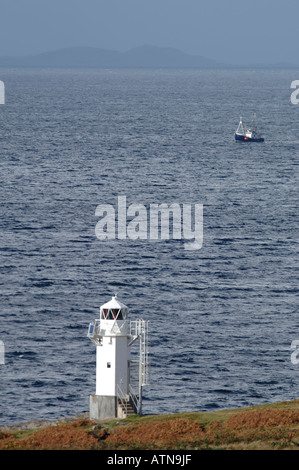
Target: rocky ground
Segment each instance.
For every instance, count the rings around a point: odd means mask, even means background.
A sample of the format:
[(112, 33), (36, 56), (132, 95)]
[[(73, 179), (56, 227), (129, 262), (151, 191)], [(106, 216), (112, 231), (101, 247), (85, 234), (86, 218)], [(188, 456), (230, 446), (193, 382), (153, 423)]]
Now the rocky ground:
[(25, 422), (23, 422), (16, 424), (7, 425), (0, 427), (0, 431), (21, 431), (38, 429), (46, 427), (55, 426), (64, 423), (72, 423), (82, 419), (88, 419), (90, 413), (86, 412), (70, 417), (62, 417), (56, 420), (47, 420), (43, 419), (37, 420), (32, 420)]

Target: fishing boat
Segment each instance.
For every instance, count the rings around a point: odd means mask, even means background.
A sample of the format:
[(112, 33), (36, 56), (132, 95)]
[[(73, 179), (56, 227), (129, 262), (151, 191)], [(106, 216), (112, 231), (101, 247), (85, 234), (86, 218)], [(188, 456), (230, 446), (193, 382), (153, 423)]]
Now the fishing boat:
[(246, 128), (245, 123), (244, 125), (241, 117), (240, 121), (237, 129), (235, 133), (235, 139), (236, 141), (255, 142), (264, 142), (264, 139), (258, 131), (254, 119), (250, 128)]

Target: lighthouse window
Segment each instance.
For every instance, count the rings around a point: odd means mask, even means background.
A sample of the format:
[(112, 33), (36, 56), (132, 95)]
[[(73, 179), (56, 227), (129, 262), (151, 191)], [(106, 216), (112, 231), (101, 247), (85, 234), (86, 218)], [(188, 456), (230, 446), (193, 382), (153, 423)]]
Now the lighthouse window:
[(122, 314), (122, 310), (120, 309), (118, 314), (118, 318), (117, 316), (118, 320), (122, 320), (123, 318)]
[(113, 311), (110, 309), (104, 309), (103, 308), (101, 317), (102, 319), (106, 319), (110, 320), (114, 319)]
[(111, 310), (108, 310), (108, 312), (106, 316), (106, 317), (108, 320), (112, 319), (112, 317)]
[(112, 309), (111, 312), (112, 310), (113, 319), (116, 319), (119, 311), (118, 309)]
[(101, 317), (102, 319), (111, 320), (116, 320), (114, 319), (123, 320), (126, 316), (126, 309), (105, 309), (107, 308), (103, 309), (101, 313)]
[(107, 362), (107, 368), (111, 368), (111, 363), (109, 362)]
[(103, 309), (102, 312), (102, 319), (106, 319), (107, 317), (108, 309)]

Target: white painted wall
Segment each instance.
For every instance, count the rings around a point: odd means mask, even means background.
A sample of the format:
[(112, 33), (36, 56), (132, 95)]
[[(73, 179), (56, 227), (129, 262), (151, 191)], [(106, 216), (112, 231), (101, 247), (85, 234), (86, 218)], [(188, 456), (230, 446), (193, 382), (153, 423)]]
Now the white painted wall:
[(128, 371), (129, 349), (127, 336), (118, 336), (110, 337), (104, 336), (102, 345), (96, 347), (96, 395), (109, 396), (117, 396), (117, 384), (122, 384), (122, 389), (123, 393), (128, 393), (128, 384), (129, 380)]

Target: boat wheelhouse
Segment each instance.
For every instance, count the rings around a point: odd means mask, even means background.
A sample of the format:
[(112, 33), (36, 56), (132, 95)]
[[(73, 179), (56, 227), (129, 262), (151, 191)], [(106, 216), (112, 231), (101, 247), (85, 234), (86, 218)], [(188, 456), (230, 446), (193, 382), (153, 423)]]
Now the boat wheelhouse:
[(246, 128), (245, 123), (244, 125), (241, 117), (239, 123), (239, 124), (237, 129), (235, 133), (235, 139), (236, 141), (255, 142), (264, 142), (264, 139), (258, 131), (254, 120), (253, 119), (252, 125), (250, 128)]

